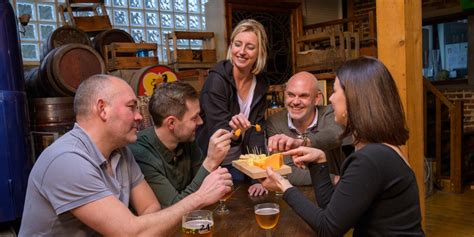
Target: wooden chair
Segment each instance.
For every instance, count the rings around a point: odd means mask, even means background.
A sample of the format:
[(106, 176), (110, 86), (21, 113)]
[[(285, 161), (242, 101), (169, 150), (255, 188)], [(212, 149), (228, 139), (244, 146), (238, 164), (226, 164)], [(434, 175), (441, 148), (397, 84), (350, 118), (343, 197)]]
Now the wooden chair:
[[(82, 30), (87, 33), (94, 35), (102, 31), (112, 29), (112, 26), (104, 4), (104, 0), (66, 0), (65, 4), (58, 7), (63, 23), (71, 25), (76, 27)], [(82, 16), (85, 14), (79, 14), (87, 12), (92, 13), (92, 16)], [(68, 19), (65, 19), (67, 15)]]

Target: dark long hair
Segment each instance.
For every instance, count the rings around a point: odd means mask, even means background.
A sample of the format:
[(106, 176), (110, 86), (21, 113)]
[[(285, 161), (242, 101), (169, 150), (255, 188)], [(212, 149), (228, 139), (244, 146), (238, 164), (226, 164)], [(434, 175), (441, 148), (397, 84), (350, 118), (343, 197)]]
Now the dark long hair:
[(335, 72), (337, 76), (346, 98), (347, 113), (348, 117), (346, 128), (344, 135), (352, 134), (354, 137), (354, 145), (361, 141), (371, 143), (388, 143), (394, 145), (401, 145), (405, 144), (409, 136), (409, 132), (407, 128), (404, 111), (396, 85), (390, 73), (383, 63), (376, 58), (368, 57), (359, 57), (359, 58), (347, 61)]

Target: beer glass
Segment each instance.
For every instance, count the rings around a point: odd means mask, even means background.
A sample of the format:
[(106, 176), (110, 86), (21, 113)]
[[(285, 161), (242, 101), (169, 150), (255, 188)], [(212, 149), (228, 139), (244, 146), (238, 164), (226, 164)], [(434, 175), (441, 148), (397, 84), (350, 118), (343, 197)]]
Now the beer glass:
[(235, 190), (234, 191), (234, 187), (232, 184), (231, 189), (231, 190), (224, 195), (219, 201), (219, 204), (216, 211), (216, 214), (221, 215), (225, 215), (229, 213), (230, 211), (225, 204), (225, 201), (230, 198)]
[(275, 203), (261, 203), (263, 204), (258, 204), (254, 206), (254, 208), (256, 220), (259, 226), (266, 231), (266, 237), (271, 237), (271, 231), (278, 223), (280, 215), (280, 212), (279, 205)]
[(212, 237), (214, 228), (214, 224), (213, 220), (212, 211), (206, 210), (197, 210), (189, 212), (182, 217), (182, 232), (184, 237), (198, 237), (196, 236), (205, 237)]

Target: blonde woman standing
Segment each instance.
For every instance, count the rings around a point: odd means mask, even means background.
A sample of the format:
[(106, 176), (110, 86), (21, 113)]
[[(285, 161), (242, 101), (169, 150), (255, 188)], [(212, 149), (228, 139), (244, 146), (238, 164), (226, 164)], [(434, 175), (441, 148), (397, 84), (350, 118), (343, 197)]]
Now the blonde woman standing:
[[(201, 115), (204, 123), (197, 131), (197, 141), (202, 151), (207, 151), (210, 136), (217, 130), (222, 128), (230, 131), (241, 130), (241, 136), (233, 136), (232, 147), (221, 165), (229, 169), (235, 181), (245, 180), (245, 175), (232, 167), (231, 162), (241, 155), (253, 150), (265, 151), (264, 134), (255, 130), (250, 126), (257, 124), (264, 125), (264, 117), (267, 106), (265, 95), (269, 85), (267, 80), (262, 74), (267, 60), (267, 36), (264, 28), (259, 22), (252, 19), (247, 19), (240, 22), (233, 31), (227, 53), (227, 60), (220, 61), (210, 71), (200, 95)], [(258, 182), (249, 188), (249, 194), (253, 196), (261, 195), (268, 192)]]

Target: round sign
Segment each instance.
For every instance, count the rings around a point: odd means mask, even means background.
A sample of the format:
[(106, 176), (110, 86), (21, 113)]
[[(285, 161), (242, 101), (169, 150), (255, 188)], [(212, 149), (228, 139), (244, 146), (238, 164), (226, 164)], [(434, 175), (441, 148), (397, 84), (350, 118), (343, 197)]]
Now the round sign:
[(132, 86), (136, 92), (138, 96), (152, 96), (153, 92), (157, 85), (168, 82), (173, 82), (177, 80), (177, 76), (171, 68), (165, 66), (159, 65), (152, 66), (146, 67), (138, 71), (134, 76), (131, 82)]

